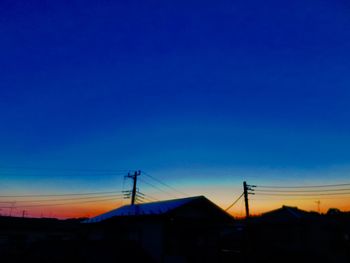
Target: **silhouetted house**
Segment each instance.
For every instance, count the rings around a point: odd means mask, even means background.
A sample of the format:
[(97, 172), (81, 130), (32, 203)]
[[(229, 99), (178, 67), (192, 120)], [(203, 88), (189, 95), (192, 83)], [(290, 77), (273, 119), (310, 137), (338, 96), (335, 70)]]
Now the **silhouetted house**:
[(304, 220), (309, 220), (319, 218), (319, 214), (318, 214), (314, 212), (309, 212), (299, 209), (296, 207), (286, 206), (282, 206), (281, 208), (267, 212), (263, 214), (262, 213), (261, 219), (270, 221), (271, 222), (292, 222)]
[(124, 206), (85, 221), (92, 228), (91, 233), (95, 233), (90, 238), (101, 239), (109, 239), (123, 241), (134, 242), (140, 246), (157, 262), (215, 262), (219, 261), (220, 253), (220, 238), (227, 228), (231, 227), (234, 221), (232, 217), (220, 208), (203, 196), (149, 203)]
[(269, 231), (268, 234), (273, 244), (286, 250), (298, 251), (307, 249), (308, 251), (323, 238), (323, 232), (320, 230), (322, 226), (322, 218), (318, 213), (305, 211), (297, 208), (297, 207), (283, 206), (281, 208), (265, 213), (261, 216), (261, 220)]
[(299, 258), (311, 258), (319, 260), (322, 259), (322, 251), (326, 251), (328, 245), (329, 235), (327, 231), (325, 222), (320, 214), (313, 212), (307, 212), (296, 207), (284, 206), (281, 208), (265, 213), (260, 217), (253, 219), (249, 227), (249, 238), (254, 250), (258, 250), (265, 254), (268, 258), (274, 258), (276, 262), (282, 258), (279, 257), (286, 257), (288, 262), (293, 262)]

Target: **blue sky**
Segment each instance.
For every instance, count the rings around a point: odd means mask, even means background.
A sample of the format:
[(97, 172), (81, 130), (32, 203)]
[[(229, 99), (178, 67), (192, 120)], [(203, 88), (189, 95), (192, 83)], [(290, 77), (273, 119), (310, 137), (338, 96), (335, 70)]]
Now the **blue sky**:
[[(4, 167), (59, 167), (115, 169), (143, 169), (177, 185), (205, 184), (206, 180), (212, 182), (220, 174), (227, 180), (237, 183), (255, 172), (255, 178), (268, 182), (276, 178), (320, 181), (319, 175), (333, 169), (338, 172), (328, 180), (345, 180), (349, 166), (350, 126), (349, 88), (350, 80), (350, 5), (345, 1), (255, 1), (200, 1), (70, 1), (5, 1), (0, 2), (0, 164)], [(29, 181), (28, 177), (20, 168), (3, 178), (8, 188), (18, 180)], [(98, 179), (76, 175), (77, 187)], [(40, 174), (39, 178), (44, 181), (56, 176)], [(284, 171), (279, 174), (262, 172), (266, 171)]]

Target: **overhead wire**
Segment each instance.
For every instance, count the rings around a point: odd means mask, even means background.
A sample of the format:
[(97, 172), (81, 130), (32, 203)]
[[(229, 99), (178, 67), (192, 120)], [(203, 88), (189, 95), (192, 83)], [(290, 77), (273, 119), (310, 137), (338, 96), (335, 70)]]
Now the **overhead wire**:
[(155, 177), (144, 171), (142, 171), (143, 174), (152, 179), (160, 184), (161, 184), (166, 187), (182, 195), (189, 196), (188, 194), (173, 187), (159, 179)]
[(120, 173), (124, 173), (132, 170), (129, 169), (110, 169), (90, 168), (92, 169), (84, 168), (63, 168), (43, 167), (37, 167), (13, 166), (5, 167), (7, 166), (0, 166), (0, 169), (5, 170), (15, 170), (34, 171), (66, 171), (85, 172), (101, 172)]
[(255, 201), (282, 202), (306, 200), (311, 200), (315, 201), (315, 199), (320, 200), (335, 199), (339, 199), (341, 198), (347, 200), (350, 196), (350, 183), (343, 183), (339, 184), (334, 184), (312, 185), (286, 185), (288, 186), (280, 185), (255, 185), (254, 194), (256, 195), (250, 201)]
[(162, 189), (157, 186), (156, 186), (153, 184), (141, 178), (139, 178), (139, 180), (148, 185), (158, 190), (159, 191), (160, 191), (167, 194), (167, 195), (171, 195), (173, 197), (177, 198), (177, 196), (169, 192)]
[(109, 199), (92, 200), (76, 202), (57, 203), (53, 204), (48, 204), (30, 205), (23, 205), (12, 207), (3, 207), (5, 206), (0, 207), (1, 208), (20, 208), (37, 207), (42, 207), (49, 206), (47, 207), (54, 206), (71, 205), (85, 203), (89, 203), (111, 201), (116, 200), (116, 198), (107, 198)]
[(244, 199), (241, 198), (240, 207), (240, 216), (243, 217), (244, 209)]
[(261, 188), (306, 188), (304, 189), (311, 188), (319, 188), (332, 187), (349, 186), (350, 186), (350, 183), (345, 183), (341, 184), (335, 184), (317, 185), (313, 185), (305, 186), (307, 185), (300, 186), (302, 185), (294, 186), (276, 186), (270, 185), (272, 186), (266, 185), (256, 185), (256, 187)]
[[(347, 198), (350, 194), (350, 188), (346, 186), (350, 186), (350, 183), (342, 183), (340, 184), (335, 184), (313, 185), (297, 185), (293, 186), (273, 185), (257, 185), (254, 192), (258, 198), (251, 199), (257, 201), (262, 200), (279, 201), (274, 197), (282, 197), (278, 200), (288, 201), (289, 200), (308, 200), (317, 198), (324, 199), (338, 199), (342, 197)], [(267, 199), (262, 199), (258, 196), (263, 196), (270, 197)], [(282, 199), (283, 196), (288, 197)]]
[(110, 194), (120, 192), (122, 191), (105, 191), (103, 192), (96, 192), (78, 193), (71, 193), (53, 194), (34, 194), (16, 195), (0, 195), (0, 198), (18, 198), (35, 197), (46, 197), (71, 196), (77, 196), (96, 195)]
[(282, 192), (284, 193), (289, 192), (293, 193), (312, 192), (331, 192), (346, 191), (350, 191), (350, 188), (343, 188), (339, 189), (331, 189), (313, 190), (263, 190), (257, 189), (254, 191), (259, 192)]
[(124, 195), (120, 194), (111, 194), (109, 195), (94, 196), (80, 197), (65, 198), (53, 199), (45, 199), (27, 200), (18, 200), (10, 201), (6, 202), (0, 201), (0, 203), (29, 203), (48, 202), (57, 202), (61, 201), (78, 200), (93, 199), (97, 199), (109, 197), (121, 197)]
[[(45, 207), (64, 206), (68, 206), (87, 203), (99, 203), (113, 201), (120, 201), (123, 197), (123, 191), (112, 191), (84, 192), (56, 193), (50, 193), (18, 194), (0, 195), (0, 204), (0, 208), (16, 209), (23, 208)], [(21, 172), (21, 174), (25, 173), (31, 175), (44, 175), (44, 172), (49, 171), (55, 175), (60, 174), (69, 175), (73, 172), (85, 175), (110, 175), (124, 173), (131, 170), (123, 170), (91, 169), (60, 169), (25, 167), (0, 167), (0, 174), (11, 173), (13, 174)], [(12, 201), (11, 199), (17, 199)]]
[[(339, 200), (340, 197), (338, 196), (317, 196), (311, 197), (313, 196), (307, 196), (293, 197), (293, 196), (290, 198), (282, 198), (279, 196), (266, 196), (266, 198), (259, 198), (259, 195), (256, 195), (258, 196), (250, 199), (252, 201), (291, 201), (296, 200), (314, 200), (317, 198), (323, 200), (330, 200), (334, 199)], [(350, 196), (345, 196), (342, 198), (350, 198)], [(279, 197), (281, 198), (278, 198)]]
[(243, 197), (244, 193), (242, 193), (236, 200), (225, 209), (225, 211), (227, 211), (232, 207)]
[(145, 198), (143, 199), (147, 202), (154, 202), (154, 201), (147, 198)]
[(257, 192), (258, 195), (273, 196), (325, 196), (342, 195), (346, 195), (350, 194), (350, 192), (332, 193), (303, 193), (305, 194), (297, 193), (259, 193)]
[(144, 198), (150, 200), (151, 202), (156, 201), (160, 201), (160, 200), (148, 194), (147, 195), (146, 193)]

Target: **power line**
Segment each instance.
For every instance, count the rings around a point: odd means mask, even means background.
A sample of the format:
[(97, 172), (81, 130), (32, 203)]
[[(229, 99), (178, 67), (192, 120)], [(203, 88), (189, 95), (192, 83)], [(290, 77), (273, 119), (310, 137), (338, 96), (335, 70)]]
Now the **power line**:
[(350, 194), (350, 192), (344, 192), (340, 193), (315, 193), (311, 194), (307, 193), (303, 194), (299, 193), (257, 193), (258, 195), (275, 196), (324, 196), (341, 195), (346, 195)]
[(15, 198), (34, 197), (45, 197), (64, 196), (75, 196), (94, 195), (99, 195), (116, 193), (121, 191), (108, 191), (104, 192), (97, 192), (79, 193), (73, 193), (55, 194), (37, 194), (19, 195), (1, 195), (0, 198)]
[(160, 200), (148, 194), (145, 194), (145, 199), (147, 199), (152, 202), (155, 201), (160, 201)]
[(227, 211), (233, 206), (243, 197), (244, 193), (242, 193), (232, 204), (225, 209), (225, 211)]
[(256, 192), (275, 192), (292, 193), (299, 193), (304, 192), (308, 193), (309, 192), (331, 192), (346, 191), (350, 191), (350, 188), (344, 188), (340, 189), (331, 189), (313, 190), (260, 190), (256, 190)]
[(319, 185), (301, 186), (275, 186), (261, 185), (257, 185), (258, 188), (307, 188), (317, 188), (332, 187), (349, 186), (350, 186), (350, 183), (345, 183), (341, 184), (337, 184)]
[[(292, 198), (278, 198), (278, 195), (277, 198), (276, 198), (272, 196), (269, 198), (254, 198), (250, 200), (255, 201), (277, 201), (302, 200), (315, 200), (315, 198), (318, 198), (322, 200), (334, 199), (339, 200), (339, 197), (333, 196), (328, 196), (316, 197), (318, 196), (313, 197), (303, 196)], [(344, 196), (344, 198), (350, 198), (350, 196)]]
[(139, 178), (139, 180), (152, 187), (160, 191), (172, 196), (176, 198), (179, 198), (173, 194), (166, 191), (158, 187), (153, 184), (148, 182), (141, 178)]
[(70, 171), (89, 172), (104, 172), (119, 173), (123, 173), (131, 171), (130, 169), (105, 169), (93, 168), (89, 169), (85, 168), (81, 169), (82, 168), (65, 168), (41, 167), (37, 167), (13, 166), (8, 167), (0, 166), (0, 169), (7, 170), (24, 170), (31, 171), (35, 170), (46, 171)]
[[(258, 197), (251, 200), (258, 201), (272, 201), (307, 200), (312, 200), (319, 199), (317, 200), (330, 199), (349, 198), (350, 192), (350, 188), (346, 186), (350, 186), (350, 183), (343, 183), (341, 184), (335, 184), (313, 185), (308, 185), (310, 186), (302, 185), (289, 186), (265, 185), (257, 185), (255, 191), (255, 192)], [(261, 196), (267, 196), (267, 199), (263, 199), (259, 198)], [(286, 196), (288, 198), (282, 198)]]
[(80, 197), (76, 198), (77, 197), (69, 198), (51, 199), (43, 199), (31, 200), (17, 201), (17, 200), (10, 202), (4, 202), (0, 201), (0, 203), (14, 203), (12, 202), (19, 203), (29, 203), (46, 202), (55, 202), (59, 201), (76, 200), (92, 199), (96, 199), (110, 197), (116, 196), (116, 197), (120, 196), (120, 197), (124, 195), (120, 194), (111, 194), (111, 195), (93, 196), (84, 197)]
[(155, 201), (147, 198), (144, 198), (145, 201), (149, 202), (153, 202)]
[(124, 173), (114, 173), (102, 172), (86, 173), (78, 172), (80, 173), (74, 172), (75, 173), (62, 172), (58, 173), (56, 172), (31, 172), (10, 172), (12, 173), (6, 172), (1, 172), (0, 170), (0, 175), (5, 176), (14, 176), (19, 175), (24, 176), (41, 177), (48, 176), (48, 174), (51, 176), (60, 176), (64, 177), (64, 176), (68, 177), (74, 176), (72, 177), (81, 176), (110, 176), (121, 175)]
[[(54, 206), (56, 206), (69, 205), (85, 203), (102, 202), (116, 200), (116, 198), (107, 198), (109, 199), (94, 200), (84, 201), (69, 203), (50, 204), (34, 205), (25, 205), (17, 206), (14, 208), (19, 208), (36, 207)], [(10, 207), (0, 207), (3, 208), (12, 208)]]
[(172, 190), (182, 195), (189, 196), (188, 194), (179, 190), (178, 190), (175, 188), (155, 177), (143, 171), (142, 170), (143, 174), (144, 174), (155, 181), (156, 181), (166, 187), (167, 187)]

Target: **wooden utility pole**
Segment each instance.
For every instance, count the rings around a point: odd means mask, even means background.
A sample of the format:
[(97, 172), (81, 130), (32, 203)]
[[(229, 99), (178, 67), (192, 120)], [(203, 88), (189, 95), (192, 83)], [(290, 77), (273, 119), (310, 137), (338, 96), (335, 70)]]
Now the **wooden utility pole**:
[(246, 218), (249, 218), (249, 210), (248, 195), (248, 189), (246, 181), (244, 181), (243, 184), (244, 196), (245, 206), (246, 214)]
[(16, 202), (12, 202), (11, 204), (9, 216), (10, 216), (11, 218), (12, 214), (13, 209), (17, 209), (16, 208), (15, 206)]
[(132, 179), (133, 181), (133, 187), (131, 197), (131, 205), (134, 205), (135, 204), (137, 188), (137, 177), (141, 175), (141, 171), (135, 171), (133, 175), (130, 174), (130, 172), (127, 176), (127, 177)]
[[(243, 183), (243, 190), (245, 203), (246, 217), (248, 219), (250, 215), (249, 210), (249, 200), (248, 196), (249, 194), (254, 195), (253, 191), (255, 191), (251, 188), (256, 187), (255, 185), (248, 185), (245, 180)], [(251, 191), (253, 192), (248, 192)]]
[(26, 210), (22, 210), (22, 218), (24, 218), (26, 216), (27, 212)]
[(318, 205), (318, 213), (320, 214), (321, 213), (320, 208), (321, 201), (319, 200), (314, 202)]

